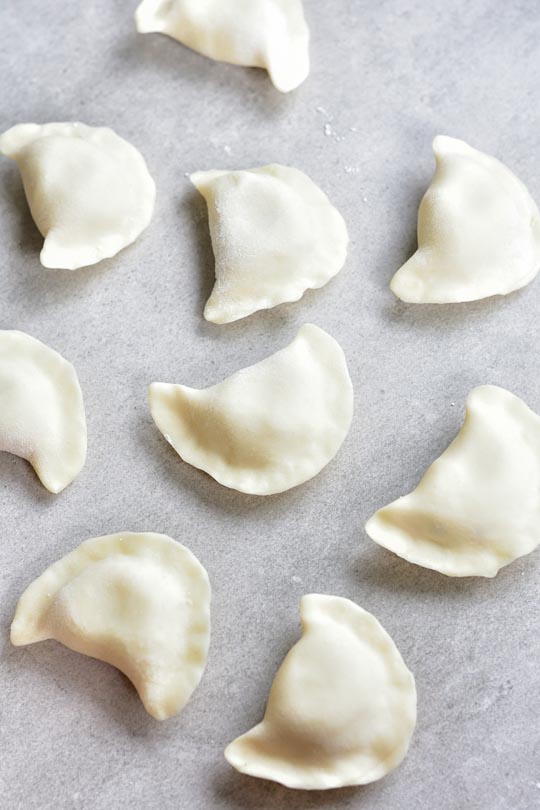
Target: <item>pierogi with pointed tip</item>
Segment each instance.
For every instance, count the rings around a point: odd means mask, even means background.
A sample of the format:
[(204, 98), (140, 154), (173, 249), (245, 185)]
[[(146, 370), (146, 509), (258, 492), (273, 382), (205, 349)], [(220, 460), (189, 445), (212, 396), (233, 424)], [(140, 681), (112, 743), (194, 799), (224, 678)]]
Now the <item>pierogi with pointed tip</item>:
[(57, 352), (26, 333), (6, 330), (0, 332), (0, 450), (19, 456), (30, 462), (44, 486), (52, 493), (57, 494), (73, 481), (84, 466), (87, 446), (87, 428), (82, 394), (75, 368)]
[(109, 128), (87, 126), (81, 123), (50, 123), (45, 125), (19, 124), (0, 136), (0, 152), (16, 161), (20, 170), (27, 199), (34, 221), (45, 240), (40, 257), (42, 265), (47, 268), (72, 270), (91, 265), (113, 256), (133, 242), (149, 224), (154, 209), (155, 186), (142, 156), (135, 148)]
[(403, 301), (413, 303), (444, 303), (472, 301), (495, 295), (505, 295), (526, 285), (536, 276), (540, 268), (540, 215), (536, 204), (522, 182), (500, 161), (471, 147), (463, 141), (440, 135), (433, 142), (437, 170), (421, 203), (418, 214), (418, 250), (397, 272), (391, 281), (391, 289)]
[(156, 32), (166, 34), (192, 49), (212, 59), (233, 64), (266, 69), (275, 87), (285, 93), (297, 88), (306, 78), (309, 72), (309, 31), (304, 17), (302, 0), (143, 0), (136, 12), (137, 30), (141, 33)]
[(318, 790), (365, 784), (378, 780), (397, 767), (406, 755), (416, 721), (416, 692), (414, 678), (406, 666), (394, 642), (375, 617), (349, 600), (334, 596), (312, 594), (302, 597), (300, 608), (303, 632), (302, 638), (288, 653), (273, 681), (263, 721), (232, 742), (224, 753), (230, 764), (242, 773), (279, 782), (289, 788)]
[(468, 396), (465, 421), (457, 436), (441, 456), (431, 465), (414, 491), (377, 511), (366, 524), (366, 532), (377, 543), (411, 562), (450, 576), (495, 576), (500, 569), (516, 559), (533, 551), (540, 543), (540, 418), (518, 397), (499, 387), (486, 385), (474, 388)]
[(210, 587), (206, 570), (188, 549), (163, 534), (126, 532), (89, 539), (52, 565), (26, 589), (19, 601), (11, 629), (11, 642), (18, 647), (48, 639), (55, 639), (74, 651), (105, 661), (122, 671), (133, 683), (148, 713), (158, 720), (166, 719), (181, 711), (202, 677), (208, 651), (210, 631)]
[(343, 218), (326, 196), (307, 175), (295, 168), (274, 164), (254, 169), (238, 171), (215, 171), (195, 172), (190, 179), (207, 201), (211, 237), (215, 258), (215, 285), (205, 307), (204, 316), (209, 321), (220, 324), (233, 322), (260, 310), (299, 300), (306, 290), (321, 288), (340, 271), (346, 259), (348, 239), (347, 229)]
[(308, 323), (302, 327), (290, 345), (258, 363), (237, 372), (222, 382), (203, 390), (175, 384), (153, 383), (149, 390), (150, 410), (155, 423), (166, 439), (185, 461), (206, 472), (223, 485), (249, 494), (268, 495), (287, 490), (314, 477), (334, 458), (346, 436), (352, 419), (353, 391), (343, 350), (333, 338), (320, 328)]

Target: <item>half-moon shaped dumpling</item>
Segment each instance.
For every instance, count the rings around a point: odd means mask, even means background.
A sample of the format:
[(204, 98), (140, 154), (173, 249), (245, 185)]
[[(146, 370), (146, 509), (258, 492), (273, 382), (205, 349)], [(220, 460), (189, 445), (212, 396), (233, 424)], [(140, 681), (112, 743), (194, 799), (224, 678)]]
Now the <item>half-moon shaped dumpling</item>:
[(151, 221), (155, 198), (155, 186), (142, 156), (133, 146), (106, 127), (95, 128), (79, 123), (51, 123), (46, 125), (28, 124), (17, 125), (0, 136), (0, 152), (15, 160), (19, 167), (32, 216), (45, 240), (40, 258), (43, 267), (72, 270), (90, 265), (113, 256), (136, 239)]
[(153, 383), (150, 387), (150, 408), (154, 421), (167, 440), (184, 460), (209, 474), (223, 485), (249, 494), (268, 495), (287, 490), (312, 478), (335, 456), (350, 427), (353, 405), (353, 391), (343, 351), (337, 342), (319, 327), (308, 324), (302, 327), (290, 345), (251, 367), (240, 370), (224, 381), (202, 391), (176, 384)]
[(495, 576), (500, 568), (533, 551), (540, 542), (540, 417), (531, 411), (522, 400), (502, 388), (491, 386), (483, 386), (473, 389), (468, 398), (466, 419), (459, 433), (444, 453), (429, 468), (415, 490), (376, 512), (367, 523), (366, 531), (373, 540), (407, 560), (450, 576)]
[(317, 790), (370, 783), (381, 778), (398, 766), (406, 755), (416, 721), (416, 692), (414, 679), (391, 638), (374, 616), (347, 599), (332, 596), (312, 594), (302, 597), (300, 610), (303, 630), (302, 638), (288, 653), (274, 680), (263, 721), (231, 743), (225, 751), (226, 759), (240, 772), (253, 776), (276, 781), (290, 788)]
[(166, 719), (181, 711), (200, 681), (206, 663), (210, 632), (210, 587), (206, 570), (188, 549), (163, 534), (127, 532), (90, 539), (52, 565), (26, 589), (19, 601), (11, 629), (11, 642), (18, 646), (53, 638), (75, 651), (102, 660), (118, 668), (132, 681), (148, 713), (158, 720)]
[(74, 480), (82, 468), (86, 457), (87, 433), (82, 393), (74, 367), (58, 353), (35, 338), (19, 331), (0, 331), (0, 450), (22, 457), (31, 463), (44, 486), (52, 493), (58, 493)]
[(306, 78), (309, 72), (309, 32), (305, 20), (301, 0), (143, 0), (136, 12), (137, 31), (143, 33), (157, 32), (166, 34), (209, 58), (238, 65), (262, 68), (267, 70), (275, 87), (282, 92), (288, 92), (299, 86)]
[(540, 270), (540, 216), (537, 206), (520, 180), (498, 160), (472, 148), (463, 141), (439, 135), (432, 143), (437, 163), (434, 178), (421, 203), (418, 214), (418, 250), (397, 272), (391, 282), (391, 289), (403, 301), (414, 303), (443, 303), (472, 301), (490, 296), (507, 294), (528, 284)]
[(347, 253), (348, 235), (343, 218), (313, 181), (302, 172), (294, 168), (273, 164), (264, 167), (242, 171), (208, 171), (191, 174), (191, 180), (207, 201), (211, 236), (216, 262), (216, 283), (204, 311), (205, 318), (215, 323), (230, 323), (259, 310), (270, 308), (284, 302), (297, 301), (307, 289), (321, 288), (343, 267)]

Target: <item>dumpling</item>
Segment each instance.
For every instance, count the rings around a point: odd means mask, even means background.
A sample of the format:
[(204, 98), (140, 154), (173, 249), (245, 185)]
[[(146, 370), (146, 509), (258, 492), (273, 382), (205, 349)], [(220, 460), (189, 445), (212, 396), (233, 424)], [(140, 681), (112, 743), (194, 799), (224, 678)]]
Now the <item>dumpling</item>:
[(166, 719), (180, 712), (201, 680), (208, 652), (210, 629), (210, 587), (206, 570), (188, 549), (163, 534), (127, 532), (89, 539), (51, 566), (25, 590), (19, 601), (11, 628), (11, 641), (16, 647), (54, 638), (74, 651), (102, 660), (118, 668), (132, 681), (148, 713), (158, 720)]
[(167, 34), (187, 46), (212, 59), (234, 64), (267, 69), (274, 86), (282, 92), (288, 92), (299, 86), (306, 78), (309, 72), (309, 32), (305, 20), (301, 0), (143, 0), (136, 12), (137, 30), (142, 33), (157, 32)]
[(343, 351), (337, 342), (319, 327), (308, 324), (302, 327), (291, 344), (255, 365), (240, 370), (224, 381), (204, 390), (174, 384), (152, 383), (149, 394), (151, 412), (155, 423), (166, 439), (185, 461), (206, 472), (223, 485), (249, 494), (268, 495), (287, 490), (312, 478), (332, 460), (348, 432), (352, 418), (353, 391)]
[(467, 400), (466, 419), (459, 433), (444, 453), (429, 468), (415, 490), (376, 512), (366, 525), (366, 532), (374, 541), (409, 561), (451, 576), (495, 576), (500, 568), (533, 551), (540, 542), (540, 417), (531, 411), (521, 399), (497, 386), (482, 386), (472, 390)]
[(22, 332), (0, 330), (0, 450), (22, 457), (31, 463), (44, 486), (52, 493), (58, 493), (74, 480), (86, 462), (87, 432), (82, 394), (75, 368), (58, 353), (38, 340)]
[(19, 167), (32, 216), (45, 240), (40, 258), (43, 267), (72, 270), (91, 265), (113, 256), (136, 239), (150, 222), (154, 208), (155, 186), (142, 156), (135, 148), (108, 128), (93, 128), (80, 123), (51, 123), (46, 125), (28, 124), (17, 125), (0, 136), (0, 152), (15, 160)]
[(325, 195), (305, 174), (294, 168), (273, 164), (245, 171), (208, 171), (191, 174), (191, 180), (207, 201), (211, 236), (216, 262), (216, 283), (204, 311), (204, 318), (215, 323), (229, 323), (249, 315), (258, 310), (270, 308), (284, 302), (297, 301), (307, 289), (321, 288), (343, 267), (347, 253), (348, 235), (344, 220)]
[(405, 757), (416, 722), (416, 692), (414, 680), (392, 639), (372, 615), (347, 599), (325, 595), (312, 594), (302, 597), (300, 610), (303, 632), (302, 638), (289, 652), (274, 679), (263, 721), (231, 743), (224, 753), (231, 765), (242, 773), (278, 782), (290, 788), (317, 790), (370, 783), (381, 778), (398, 766)]
[(418, 214), (418, 250), (397, 272), (391, 282), (391, 289), (403, 301), (414, 303), (443, 303), (472, 301), (490, 296), (507, 294), (528, 284), (540, 270), (540, 215), (537, 207), (522, 182), (499, 161), (454, 138), (439, 136), (432, 142), (436, 160), (436, 170), (432, 183), (421, 202)]

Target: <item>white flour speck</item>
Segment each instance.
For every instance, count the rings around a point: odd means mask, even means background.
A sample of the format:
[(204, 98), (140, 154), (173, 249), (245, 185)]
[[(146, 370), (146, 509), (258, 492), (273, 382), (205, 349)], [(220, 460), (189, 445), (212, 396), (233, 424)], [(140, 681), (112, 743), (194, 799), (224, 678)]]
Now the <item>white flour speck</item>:
[(334, 116), (330, 114), (324, 107), (320, 106), (319, 105), (316, 109), (316, 110), (319, 114), (324, 115), (327, 119), (329, 121), (333, 121)]

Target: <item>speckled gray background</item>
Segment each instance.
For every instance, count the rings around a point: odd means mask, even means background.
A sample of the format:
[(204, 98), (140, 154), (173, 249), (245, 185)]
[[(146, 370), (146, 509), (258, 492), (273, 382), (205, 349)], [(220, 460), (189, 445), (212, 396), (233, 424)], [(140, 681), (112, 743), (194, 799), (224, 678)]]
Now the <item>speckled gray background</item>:
[[(274, 90), (264, 72), (215, 64), (164, 37), (135, 34), (131, 0), (2, 0), (0, 7), (0, 127), (26, 121), (75, 120), (112, 127), (142, 150), (158, 186), (154, 222), (134, 246), (96, 268), (72, 273), (45, 271), (37, 261), (41, 240), (28, 214), (16, 166), (0, 161), (0, 327), (23, 329), (57, 349), (76, 365), (85, 397), (89, 431), (88, 461), (77, 481), (58, 497), (43, 490), (28, 463), (0, 454), (0, 804), (1, 808), (208, 810), (355, 808), (359, 810), (532, 810), (540, 805), (538, 593), (540, 553), (521, 559), (491, 580), (455, 580), (409, 565), (374, 545), (362, 531), (366, 518), (378, 507), (413, 487), (428, 464), (442, 451), (461, 424), (465, 394), (477, 383), (503, 384), (539, 411), (540, 282), (505, 298), (442, 308), (401, 305), (387, 288), (392, 274), (414, 249), (417, 205), (434, 169), (430, 141), (437, 132), (458, 136), (507, 162), (540, 201), (540, 9), (537, 0), (381, 0), (306, 0), (306, 12), (312, 31), (312, 72), (306, 84), (286, 97)], [(286, 650), (299, 636), (298, 601), (311, 590), (346, 595), (374, 613), (391, 633), (418, 681), (419, 723), (408, 757), (397, 771), (374, 786), (319, 794), (295, 792), (236, 774), (221, 757), (226, 743), (260, 719), (271, 680)], [(213, 639), (205, 677), (182, 716), (160, 724), (146, 715), (133, 689), (118, 671), (50, 642), (15, 650), (7, 637), (18, 594), (48, 565), (88, 537), (126, 529), (163, 531), (189, 546), (207, 567), (213, 584)], [(306, 320), (322, 326), (342, 343), (357, 395), (353, 427), (337, 459), (313, 481), (282, 495), (261, 499), (234, 493), (180, 461), (152, 425), (145, 390), (153, 379), (204, 387), (286, 345)], [(205, 168), (243, 168), (273, 161), (298, 165), (323, 187), (348, 221), (352, 243), (346, 268), (324, 290), (308, 293), (303, 300), (223, 327), (207, 324), (200, 315), (214, 276), (203, 201), (192, 191), (184, 173)]]

